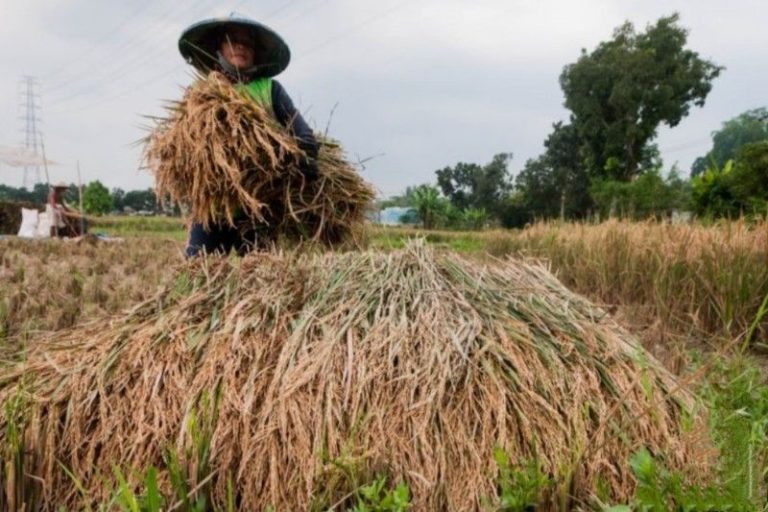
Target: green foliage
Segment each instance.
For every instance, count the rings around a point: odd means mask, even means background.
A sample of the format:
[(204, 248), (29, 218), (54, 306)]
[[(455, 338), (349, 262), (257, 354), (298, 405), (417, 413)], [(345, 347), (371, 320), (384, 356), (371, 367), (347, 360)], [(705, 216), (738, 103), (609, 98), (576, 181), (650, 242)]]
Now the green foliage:
[(126, 193), (122, 199), (121, 209), (127, 207), (132, 209), (135, 211), (150, 211), (155, 212), (159, 211), (159, 206), (153, 189), (149, 188), (144, 190), (133, 190)]
[(507, 453), (500, 449), (496, 449), (494, 455), (495, 460), (499, 470), (498, 484), (499, 488), (498, 505), (497, 510), (501, 512), (522, 512), (533, 510), (541, 500), (544, 490), (548, 488), (551, 483), (550, 479), (542, 470), (538, 462), (534, 460), (528, 460), (518, 464), (512, 464)]
[[(701, 486), (687, 483), (681, 474), (669, 471), (653, 457), (644, 447), (630, 457), (630, 466), (637, 481), (637, 486), (630, 510), (641, 512), (666, 512), (670, 511), (691, 512), (745, 512), (755, 510), (754, 504), (718, 485), (709, 485)], [(608, 509), (616, 512), (627, 509), (619, 506)]]
[(737, 155), (734, 165), (731, 187), (734, 194), (738, 199), (741, 207), (746, 214), (766, 215), (768, 208), (768, 141), (744, 145)]
[(509, 177), (508, 164), (512, 157), (511, 153), (502, 153), (494, 156), (491, 162), (483, 166), (461, 162), (452, 167), (446, 167), (436, 171), (438, 185), (455, 209), (463, 211), (469, 208), (478, 209), (484, 208), (492, 217), (497, 218), (501, 216), (504, 199), (512, 188), (512, 184)]
[[(707, 485), (689, 484), (681, 474), (670, 471), (645, 449), (638, 450), (630, 459), (630, 465), (637, 480), (637, 489), (630, 509), (634, 511), (647, 512), (685, 511), (698, 512), (732, 511), (736, 512), (764, 510), (768, 469), (768, 383), (759, 368), (746, 359), (736, 357), (727, 363), (720, 363), (708, 371), (708, 378), (698, 393), (707, 404), (710, 433), (713, 441), (720, 451), (714, 480)], [(630, 510), (627, 506), (621, 505), (606, 509), (615, 512)]]
[(357, 502), (351, 509), (352, 512), (404, 512), (410, 508), (410, 492), (409, 488), (405, 483), (401, 482), (393, 489), (387, 489), (387, 478), (381, 477), (369, 484), (361, 487), (356, 491)]
[(111, 193), (113, 204), (113, 208), (118, 211), (139, 211), (160, 212), (160, 206), (155, 195), (154, 190), (150, 188), (142, 190), (133, 190), (126, 192), (119, 188), (114, 188)]
[(588, 190), (590, 180), (581, 162), (580, 151), (581, 140), (574, 126), (558, 122), (553, 125), (553, 130), (545, 142), (546, 152), (535, 159), (528, 160), (524, 168), (516, 179), (516, 186), (522, 195), (522, 208), (526, 211), (527, 220), (556, 218), (573, 219), (584, 218), (589, 210), (592, 202)]
[(710, 410), (709, 420), (714, 442), (721, 450), (719, 471), (722, 476), (724, 492), (736, 500), (756, 504), (765, 501), (767, 489), (768, 463), (768, 383), (762, 369), (745, 359), (736, 359), (729, 364), (721, 364), (711, 371), (707, 382), (701, 391)]
[(5, 440), (0, 445), (0, 510), (23, 510), (29, 508), (38, 501), (41, 489), (37, 480), (30, 478), (28, 464), (30, 458), (25, 447), (26, 428), (30, 418), (28, 413), (31, 398), (23, 386), (20, 391), (4, 403), (0, 414), (5, 425)]
[(688, 113), (691, 105), (702, 106), (711, 88), (712, 80), (717, 77), (723, 68), (700, 58), (697, 53), (686, 48), (687, 31), (678, 25), (679, 16), (675, 14), (660, 19), (642, 33), (636, 33), (634, 26), (628, 22), (616, 29), (611, 40), (601, 43), (591, 54), (583, 50), (578, 62), (565, 66), (559, 81), (566, 97), (565, 106), (572, 111), (572, 121), (582, 141), (582, 151), (586, 166), (592, 176), (621, 181), (628, 181), (644, 169), (653, 168), (657, 150), (648, 144), (656, 135), (658, 126), (663, 122), (674, 128)]
[(692, 200), (697, 214), (717, 217), (727, 217), (732, 218), (739, 215), (739, 205), (731, 189), (733, 160), (729, 160), (722, 169), (716, 166), (711, 167), (704, 172), (692, 178)]
[[(114, 499), (124, 512), (159, 512), (167, 509), (167, 504), (173, 504), (175, 509), (191, 512), (206, 512), (213, 509), (210, 481), (210, 444), (218, 413), (218, 409), (222, 394), (219, 388), (211, 399), (209, 393), (203, 393), (196, 407), (190, 411), (187, 421), (187, 428), (192, 444), (180, 456), (172, 447), (166, 450), (164, 460), (173, 494), (165, 497), (160, 491), (158, 480), (158, 471), (154, 466), (148, 469), (142, 480), (143, 484), (138, 491), (130, 484), (118, 466), (112, 467), (117, 486)], [(234, 498), (231, 491), (228, 501), (228, 510), (234, 510)]]
[(414, 206), (413, 199), (413, 194), (418, 187), (407, 186), (403, 195), (395, 196), (379, 201), (377, 205), (378, 209), (384, 209), (390, 207), (409, 207)]
[(743, 146), (734, 160), (728, 160), (722, 168), (714, 165), (702, 173), (692, 178), (692, 199), (698, 214), (714, 217), (735, 217), (742, 214), (763, 216), (768, 212), (768, 140)]
[(697, 158), (692, 167), (691, 176), (701, 175), (709, 168), (721, 168), (725, 166), (727, 161), (735, 158), (742, 147), (748, 144), (768, 140), (768, 108), (759, 108), (745, 112), (734, 118), (724, 122), (721, 129), (713, 133), (713, 148), (704, 156)]
[(677, 172), (674, 168), (665, 179), (657, 169), (651, 169), (643, 173), (630, 182), (624, 182), (613, 180), (595, 180), (591, 186), (590, 191), (596, 207), (602, 216), (614, 216), (618, 215), (635, 219), (646, 219), (650, 217), (657, 217), (669, 215), (673, 209), (685, 209), (688, 204), (688, 184), (679, 178)]
[(90, 214), (105, 214), (110, 212), (113, 206), (112, 199), (109, 190), (99, 181), (97, 180), (90, 183), (84, 188), (83, 195), (83, 206), (86, 212)]
[(5, 201), (11, 201), (26, 202), (40, 204), (46, 203), (48, 194), (50, 189), (46, 184), (39, 183), (34, 185), (32, 190), (28, 190), (25, 188), (17, 188), (0, 184), (0, 200)]
[(441, 198), (438, 190), (434, 186), (428, 185), (421, 185), (414, 190), (413, 195), (413, 206), (420, 222), (425, 229), (432, 229), (437, 226), (438, 221), (441, 215), (445, 210), (446, 204), (445, 200)]
[(464, 226), (473, 230), (482, 230), (488, 224), (489, 216), (485, 208), (468, 208), (462, 212), (462, 218)]

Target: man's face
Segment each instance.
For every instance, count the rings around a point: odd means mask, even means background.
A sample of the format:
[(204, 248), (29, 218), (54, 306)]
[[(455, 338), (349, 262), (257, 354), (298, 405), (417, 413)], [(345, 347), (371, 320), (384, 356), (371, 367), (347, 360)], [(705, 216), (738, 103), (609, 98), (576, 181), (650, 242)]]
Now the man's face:
[(247, 69), (253, 66), (255, 55), (253, 37), (248, 29), (241, 27), (230, 27), (226, 32), (220, 48), (221, 53), (226, 60), (232, 65), (239, 69)]

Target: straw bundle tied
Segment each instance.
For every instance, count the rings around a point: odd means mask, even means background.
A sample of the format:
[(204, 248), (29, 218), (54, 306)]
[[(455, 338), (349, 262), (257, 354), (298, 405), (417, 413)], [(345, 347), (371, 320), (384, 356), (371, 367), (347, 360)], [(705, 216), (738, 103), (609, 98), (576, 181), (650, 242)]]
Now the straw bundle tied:
[(339, 144), (323, 136), (318, 136), (320, 147), (317, 163), (319, 179), (308, 181), (300, 170), (307, 158), (292, 133), (277, 122), (272, 113), (253, 100), (246, 92), (236, 89), (222, 74), (213, 72), (192, 84), (181, 101), (173, 102), (168, 106), (169, 117), (156, 120), (156, 126), (146, 139), (145, 163), (155, 176), (157, 195), (189, 207), (192, 221), (208, 226), (215, 224), (243, 227), (243, 223), (258, 224), (272, 239), (283, 236), (293, 239), (311, 239), (333, 244), (355, 237), (374, 198), (374, 190), (361, 179), (356, 169), (344, 157)]
[[(106, 500), (113, 463), (144, 471), (150, 464), (159, 468), (163, 485), (169, 485), (164, 451), (177, 452), (184, 467), (221, 508), (227, 503), (229, 481), (241, 510), (305, 510), (340, 502), (353, 490), (348, 474), (354, 467), (359, 479), (388, 474), (390, 482), (405, 481), (411, 487), (415, 510), (478, 510), (496, 495), (495, 447), (502, 447), (514, 460), (536, 457), (560, 487), (552, 490), (586, 501), (600, 485), (615, 499), (627, 499), (635, 486), (627, 462), (631, 453), (644, 445), (674, 469), (687, 468), (694, 460), (693, 440), (682, 431), (681, 418), (691, 398), (679, 390), (669, 399), (675, 381), (636, 342), (584, 299), (569, 292), (545, 269), (514, 260), (482, 264), (415, 245), (394, 253), (361, 252), (306, 255), (258, 253), (241, 260), (209, 259), (185, 263), (170, 288), (106, 326), (95, 322), (32, 344), (26, 361), (0, 378), (0, 402), (25, 392), (31, 405), (26, 437), (30, 457), (28, 473), (42, 478), (47, 508), (82, 506), (82, 497), (57, 460), (77, 476), (90, 500)], [(211, 446), (203, 463), (194, 447), (204, 431)], [(0, 423), (0, 446), (6, 431), (5, 418)]]

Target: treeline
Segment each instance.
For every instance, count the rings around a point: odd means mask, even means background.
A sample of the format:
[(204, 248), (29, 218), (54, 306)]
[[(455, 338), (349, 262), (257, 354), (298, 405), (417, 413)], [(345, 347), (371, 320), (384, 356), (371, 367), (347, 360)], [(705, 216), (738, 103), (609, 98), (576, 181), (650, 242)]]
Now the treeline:
[(514, 228), (535, 220), (557, 218), (572, 220), (617, 215), (638, 219), (666, 216), (679, 209), (709, 216), (765, 215), (768, 197), (768, 113), (765, 108), (751, 110), (727, 122), (713, 136), (713, 148), (695, 162), (688, 179), (676, 168), (665, 170), (654, 140), (662, 123), (674, 128), (694, 106), (703, 106), (715, 79), (725, 68), (702, 58), (687, 47), (687, 33), (676, 14), (660, 19), (640, 33), (628, 22), (616, 29), (611, 40), (599, 44), (591, 53), (583, 50), (577, 61), (565, 66), (559, 79), (570, 114), (569, 122), (556, 122), (544, 143), (544, 153), (526, 162), (521, 172), (513, 179), (508, 171), (511, 153), (498, 154), (486, 165), (462, 163), (436, 171), (436, 182), (407, 189), (403, 195), (382, 202), (380, 206), (406, 206), (410, 208), (403, 221), (422, 223), (425, 227), (474, 228), (492, 223)]
[[(113, 213), (142, 213), (150, 214), (172, 213), (163, 209), (158, 202), (153, 189), (134, 190), (128, 191), (118, 188), (110, 190), (97, 180), (84, 185), (82, 193), (83, 207), (86, 213), (98, 215)], [(17, 188), (4, 185), (0, 185), (0, 201), (24, 202), (45, 205), (51, 188), (47, 184), (38, 183), (30, 190), (26, 188)], [(72, 207), (77, 209), (79, 205), (79, 193), (77, 185), (71, 183), (65, 193), (65, 202)]]

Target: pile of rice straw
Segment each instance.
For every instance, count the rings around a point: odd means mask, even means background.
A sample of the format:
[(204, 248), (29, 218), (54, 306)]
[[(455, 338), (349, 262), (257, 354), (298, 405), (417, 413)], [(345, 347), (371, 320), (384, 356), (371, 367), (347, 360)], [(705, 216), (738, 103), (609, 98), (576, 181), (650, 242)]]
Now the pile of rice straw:
[[(514, 260), (480, 263), (413, 245), (394, 253), (365, 252), (305, 254), (256, 253), (241, 260), (207, 259), (185, 263), (172, 286), (123, 316), (90, 324), (31, 343), (26, 362), (6, 370), (0, 381), (0, 403), (20, 395), (30, 404), (25, 436), (29, 485), (39, 485), (47, 508), (84, 506), (82, 494), (99, 504), (110, 498), (103, 481), (111, 479), (116, 464), (137, 483), (137, 474), (155, 465), (163, 490), (170, 480), (165, 452), (174, 450), (196, 493), (204, 492), (221, 509), (233, 495), (241, 510), (307, 510), (342, 503), (367, 476), (386, 475), (391, 483), (403, 480), (410, 486), (415, 510), (479, 510), (497, 495), (494, 448), (503, 448), (514, 461), (535, 457), (556, 483), (546, 498), (554, 502), (585, 505), (600, 488), (613, 500), (627, 500), (635, 485), (627, 459), (641, 446), (662, 457), (667, 467), (704, 474), (697, 456), (703, 444), (681, 426), (692, 399), (664, 369), (602, 311), (563, 287), (546, 269)], [(0, 447), (6, 439), (7, 418), (0, 419)], [(62, 465), (83, 485), (80, 492)]]
[(320, 147), (317, 163), (320, 179), (306, 180), (300, 169), (306, 157), (291, 132), (278, 123), (273, 114), (251, 99), (246, 92), (239, 91), (221, 74), (214, 72), (199, 78), (188, 88), (183, 100), (168, 105), (169, 117), (156, 120), (156, 125), (146, 140), (145, 161), (155, 178), (157, 195), (189, 207), (192, 221), (202, 223), (207, 227), (214, 224), (242, 227), (255, 225), (270, 238), (309, 239), (333, 245), (356, 237), (375, 196), (372, 187), (362, 180), (354, 166), (345, 159), (339, 144), (319, 135)]

